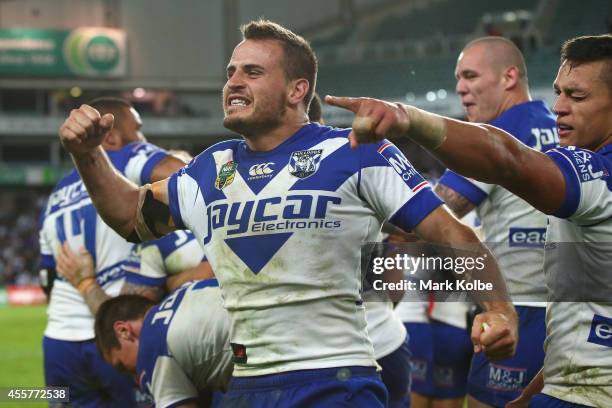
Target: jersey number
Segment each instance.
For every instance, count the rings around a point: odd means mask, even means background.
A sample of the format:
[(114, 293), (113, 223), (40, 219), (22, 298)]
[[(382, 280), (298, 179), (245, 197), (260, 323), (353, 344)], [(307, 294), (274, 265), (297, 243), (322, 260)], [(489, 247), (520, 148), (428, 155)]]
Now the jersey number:
[(91, 255), (95, 263), (96, 257), (95, 245), (96, 227), (96, 222), (97, 214), (93, 204), (88, 204), (71, 210), (69, 213), (63, 213), (56, 218), (56, 229), (58, 241), (62, 243), (67, 240), (72, 241), (81, 236), (84, 242), (84, 246)]

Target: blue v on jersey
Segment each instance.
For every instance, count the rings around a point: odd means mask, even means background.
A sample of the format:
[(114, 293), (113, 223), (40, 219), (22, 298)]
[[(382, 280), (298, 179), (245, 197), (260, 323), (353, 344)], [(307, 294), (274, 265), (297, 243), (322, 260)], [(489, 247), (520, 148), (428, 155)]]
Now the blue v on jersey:
[(360, 297), (360, 247), (363, 242), (375, 241), (384, 221), (388, 220), (405, 229), (411, 229), (442, 203), (429, 186), (394, 145), (386, 141), (352, 150), (347, 141), (348, 131), (308, 123), (279, 146), (269, 152), (254, 152), (240, 139), (216, 144), (202, 153), (187, 167), (169, 179), (169, 202), (172, 216), (178, 228), (191, 230), (202, 245), (221, 286), (225, 304), (232, 321), (231, 339), (235, 356), (235, 376), (252, 376), (296, 370), (348, 366), (375, 366), (371, 342), (367, 336), (364, 309)]
[[(123, 265), (133, 246), (103, 222), (96, 212), (88, 193), (77, 171), (73, 170), (57, 184), (50, 196), (45, 210), (41, 217), (40, 232), (41, 268), (55, 268), (55, 257), (60, 245), (67, 241), (75, 252), (82, 246), (87, 249), (94, 259), (97, 283), (110, 295), (117, 295), (120, 289), (124, 272)], [(59, 277), (55, 282), (51, 293), (48, 311), (48, 324), (45, 332), (46, 336), (57, 340), (80, 341), (94, 338), (93, 323), (94, 319), (87, 305), (78, 291), (68, 282)], [(131, 143), (119, 150), (106, 152), (115, 168), (133, 182), (140, 185), (150, 182), (150, 176), (153, 169), (168, 153), (149, 143)]]

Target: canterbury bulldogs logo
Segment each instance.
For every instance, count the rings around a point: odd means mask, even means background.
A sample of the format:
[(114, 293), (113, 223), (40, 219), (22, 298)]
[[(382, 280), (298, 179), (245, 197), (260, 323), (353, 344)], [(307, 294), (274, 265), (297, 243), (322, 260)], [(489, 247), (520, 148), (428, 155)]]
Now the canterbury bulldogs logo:
[(273, 176), (271, 175), (275, 170), (269, 167), (274, 166), (274, 162), (270, 162), (268, 163), (264, 163), (252, 165), (249, 169), (249, 179), (259, 178), (263, 178), (267, 176), (269, 177)]
[(318, 170), (322, 153), (322, 149), (315, 149), (313, 150), (293, 151), (290, 157), (288, 166), (290, 174), (302, 179), (310, 176)]

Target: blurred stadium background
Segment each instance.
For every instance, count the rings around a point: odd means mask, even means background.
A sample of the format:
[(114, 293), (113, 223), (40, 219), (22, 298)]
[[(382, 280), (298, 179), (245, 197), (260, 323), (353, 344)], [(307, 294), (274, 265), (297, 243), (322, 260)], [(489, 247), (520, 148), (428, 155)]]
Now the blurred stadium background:
[[(557, 70), (559, 46), (571, 36), (612, 32), (612, 3), (608, 0), (329, 0), (295, 1), (289, 0), (0, 0), (0, 367), (0, 387), (43, 385), (41, 339), (45, 323), (44, 306), (15, 306), (45, 303), (37, 281), (38, 243), (37, 220), (51, 187), (72, 165), (59, 143), (56, 132), (69, 110), (99, 95), (118, 95), (130, 100), (143, 116), (145, 136), (165, 148), (180, 148), (196, 153), (217, 141), (231, 136), (222, 126), (220, 99), (226, 62), (240, 36), (237, 26), (259, 17), (275, 20), (308, 38), (319, 57), (320, 68), (317, 89), (320, 94), (379, 97), (414, 104), (432, 111), (460, 118), (463, 110), (454, 92), (454, 64), (461, 47), (472, 38), (484, 35), (502, 35), (513, 40), (526, 54), (532, 96), (553, 102), (551, 84)], [(421, 172), (435, 178), (442, 170), (436, 162), (415, 146), (400, 146)], [(333, 125), (348, 126), (352, 117), (343, 112), (324, 107), (324, 118)]]

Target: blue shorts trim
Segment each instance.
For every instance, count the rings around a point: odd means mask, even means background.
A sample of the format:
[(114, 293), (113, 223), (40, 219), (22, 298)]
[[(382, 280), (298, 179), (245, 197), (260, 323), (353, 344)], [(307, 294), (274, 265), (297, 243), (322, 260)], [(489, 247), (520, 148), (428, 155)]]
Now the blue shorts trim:
[(386, 407), (388, 398), (387, 391), (374, 367), (358, 367), (353, 366), (322, 369), (302, 370), (270, 375), (247, 377), (233, 377), (229, 386), (229, 390), (220, 403), (219, 407), (264, 408), (304, 407), (321, 408), (339, 406), (368, 408), (373, 407)]
[(511, 358), (494, 362), (488, 361), (482, 352), (474, 355), (468, 381), (468, 394), (478, 400), (494, 407), (504, 407), (506, 403), (518, 397), (524, 388), (538, 372), (543, 365), (544, 357), (543, 345), (546, 336), (545, 317), (545, 308), (537, 307), (517, 306), (516, 310), (519, 318), (519, 341), (515, 355)]

